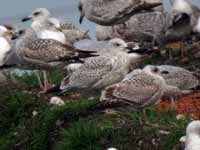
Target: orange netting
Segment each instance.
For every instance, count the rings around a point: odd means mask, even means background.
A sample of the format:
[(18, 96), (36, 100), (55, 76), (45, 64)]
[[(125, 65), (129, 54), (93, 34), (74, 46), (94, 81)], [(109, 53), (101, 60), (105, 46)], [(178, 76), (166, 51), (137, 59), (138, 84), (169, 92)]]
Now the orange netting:
[[(199, 93), (195, 93), (188, 96), (186, 96), (182, 97), (177, 100), (176, 101), (176, 110), (177, 114), (180, 114), (191, 115), (198, 118), (199, 120), (200, 118), (200, 91)], [(171, 106), (171, 101), (169, 100), (162, 100), (159, 104), (155, 105), (155, 108), (160, 109), (166, 108), (170, 108)]]

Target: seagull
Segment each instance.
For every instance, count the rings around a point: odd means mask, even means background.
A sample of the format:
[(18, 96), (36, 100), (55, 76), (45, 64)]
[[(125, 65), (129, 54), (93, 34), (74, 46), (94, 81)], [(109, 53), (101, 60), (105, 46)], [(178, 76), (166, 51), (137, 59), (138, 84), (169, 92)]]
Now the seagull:
[[(165, 33), (168, 40), (168, 41), (183, 41), (189, 36), (190, 36), (197, 21), (200, 14), (200, 9), (187, 0), (175, 0), (170, 10), (167, 15), (166, 24), (166, 33)], [(181, 55), (183, 59), (187, 53), (185, 52), (187, 52), (184, 48), (183, 42), (181, 42), (180, 49), (181, 47)]]
[[(108, 51), (109, 48), (112, 48), (112, 45), (109, 43), (114, 40), (114, 41), (120, 39), (118, 38), (114, 38), (112, 39), (111, 39), (107, 41), (96, 41), (88, 39), (81, 40), (75, 43), (74, 44), (73, 46), (78, 49), (86, 50), (91, 51), (95, 51), (99, 53), (106, 53), (104, 52)], [(135, 42), (127, 42), (126, 44), (133, 49), (138, 50), (136, 49), (140, 49), (140, 47), (139, 43)]]
[[(51, 16), (51, 14), (48, 9), (44, 8), (36, 8), (29, 16), (22, 19), (23, 22), (30, 20), (32, 20), (33, 21), (31, 25), (31, 27), (37, 31), (38, 30), (42, 31), (41, 30), (41, 28), (44, 28), (48, 23), (54, 24), (54, 25), (57, 30), (57, 37), (61, 37), (57, 39), (60, 41), (60, 42), (68, 44), (73, 45), (73, 43), (79, 40), (90, 38), (88, 34), (88, 32), (81, 31), (81, 30), (68, 21), (58, 20), (60, 19)], [(50, 38), (51, 36), (55, 37), (55, 33), (53, 34), (52, 32), (48, 33), (45, 31), (44, 35), (48, 35)], [(53, 39), (55, 39), (54, 37)]]
[(158, 66), (154, 66), (158, 69), (158, 73), (165, 79), (167, 84), (175, 86), (181, 89), (182, 90), (186, 90), (195, 89), (200, 83), (198, 78), (196, 76), (195, 78), (194, 72), (189, 71), (181, 67), (174, 66), (168, 65), (162, 65)]
[(200, 148), (200, 122), (199, 120), (195, 120), (191, 122), (190, 122), (187, 127), (186, 130), (186, 136), (184, 137), (185, 141), (185, 146), (184, 150), (199, 150)]
[[(63, 79), (60, 86), (60, 90), (62, 90), (62, 93), (75, 89), (86, 89), (99, 90), (111, 84), (118, 82), (123, 79), (124, 76), (129, 72), (130, 68), (131, 65), (139, 61), (143, 58), (143, 55), (139, 54), (137, 54), (135, 50), (131, 52), (127, 47), (127, 43), (120, 39), (114, 39), (110, 41), (109, 40), (110, 47), (104, 55), (99, 55), (98, 57), (90, 58), (86, 59), (83, 65), (82, 65), (71, 74)], [(140, 53), (144, 53), (147, 51), (144, 51)]]
[[(12, 38), (18, 38), (16, 42), (15, 47), (13, 51), (14, 55), (9, 59), (7, 63), (9, 64), (13, 57), (17, 57), (20, 62), (15, 63), (14, 61), (12, 65), (19, 66), (19, 68), (37, 69), (42, 70), (48, 70), (58, 66), (63, 63), (61, 62), (72, 60), (77, 60), (81, 58), (91, 57), (94, 56), (94, 52), (91, 52), (75, 49), (69, 45), (63, 44), (61, 42), (51, 39), (40, 39), (37, 37), (37, 33), (31, 28), (26, 29), (22, 31), (22, 30)], [(46, 78), (45, 76), (44, 83), (44, 88), (43, 86), (44, 93), (48, 88), (48, 83)]]
[(197, 79), (194, 75), (194, 73), (187, 70), (181, 67), (166, 65), (162, 65), (158, 66), (154, 65), (147, 65), (151, 68), (155, 70), (156, 70), (157, 74), (161, 75), (165, 80), (168, 85), (174, 86), (174, 89), (170, 90), (171, 91), (167, 90), (165, 93), (163, 97), (168, 97), (170, 98), (172, 102), (172, 106), (174, 107), (175, 105), (174, 98), (176, 98), (178, 96), (186, 94), (190, 94), (192, 89), (195, 89), (200, 84), (199, 79)]
[(122, 0), (114, 0), (110, 1), (104, 0), (80, 0), (79, 5), (80, 17), (79, 22), (82, 23), (84, 16), (91, 21), (101, 25), (110, 26), (123, 23), (128, 20), (131, 16), (141, 11), (147, 10), (160, 5), (163, 3), (157, 2), (152, 2), (154, 3), (144, 0), (130, 0), (126, 1)]
[[(152, 12), (140, 13), (133, 15), (129, 20), (124, 23), (126, 27), (125, 29), (123, 24), (116, 25), (113, 27), (97, 25), (96, 28), (96, 32), (97, 40), (108, 40), (114, 38), (120, 38), (128, 42), (132, 41), (144, 43), (145, 42), (152, 42), (152, 46), (157, 45), (162, 48), (167, 44), (173, 42), (183, 40), (191, 34), (194, 23), (192, 22), (197, 22), (197, 16), (200, 15), (197, 7), (193, 5), (188, 2), (183, 3), (183, 9), (180, 0), (175, 0), (173, 5), (169, 12), (165, 12), (156, 10)], [(182, 57), (184, 56), (184, 52), (181, 50)]]
[[(119, 38), (121, 38), (126, 41), (131, 42), (133, 41), (138, 42), (138, 41), (143, 42), (150, 39), (152, 41), (151, 39), (153, 39), (153, 35), (155, 37), (159, 35), (163, 29), (164, 20), (163, 11), (163, 5), (160, 5), (160, 6), (153, 8), (152, 7), (152, 12), (140, 13), (136, 14), (124, 23), (126, 27), (125, 29), (123, 25), (115, 25), (113, 28), (108, 26), (96, 25), (96, 37), (98, 41), (107, 40), (118, 37)], [(152, 1), (148, 1), (153, 3), (158, 2), (162, 3), (162, 0), (150, 0)]]
[[(96, 41), (88, 39), (81, 40), (75, 43), (74, 43), (73, 47), (76, 47), (74, 48), (79, 49), (87, 51), (94, 51), (98, 53), (99, 55), (103, 55), (108, 52), (108, 49), (114, 47), (112, 46), (114, 45), (110, 44), (111, 42), (117, 40), (115, 41), (119, 41), (119, 40), (117, 37), (116, 39), (112, 39), (108, 41)], [(74, 63), (67, 65), (65, 68), (66, 72), (70, 74), (80, 67), (83, 63)], [(140, 47), (138, 43), (129, 42), (128, 44), (127, 42), (128, 47), (129, 47), (134, 50), (136, 50), (140, 49)]]
[(144, 108), (155, 104), (159, 102), (161, 99), (165, 91), (165, 89), (171, 88), (171, 86), (168, 86), (165, 81), (163, 77), (156, 73), (151, 67), (147, 66), (143, 69), (137, 69), (133, 71), (129, 74), (120, 82), (109, 86), (105, 88), (102, 92), (100, 100), (102, 101), (106, 101), (113, 102), (119, 101), (123, 102), (135, 110), (135, 109), (141, 112), (143, 116), (140, 116), (140, 124), (143, 126), (146, 120), (146, 116), (145, 113)]
[(29, 16), (22, 19), (23, 22), (30, 20), (32, 20), (31, 28), (37, 33), (38, 38), (45, 39), (53, 39), (58, 41), (64, 44), (68, 44), (70, 43), (66, 43), (66, 38), (64, 34), (60, 30), (60, 23), (58, 19), (50, 17), (50, 13), (47, 9), (43, 8), (39, 8), (35, 10)]

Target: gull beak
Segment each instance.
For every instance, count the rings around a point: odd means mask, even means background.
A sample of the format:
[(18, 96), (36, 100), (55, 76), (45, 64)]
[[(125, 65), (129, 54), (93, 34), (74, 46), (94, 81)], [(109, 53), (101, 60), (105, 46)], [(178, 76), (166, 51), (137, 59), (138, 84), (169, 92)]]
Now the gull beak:
[(18, 33), (13, 33), (12, 36), (11, 40), (15, 40), (19, 37)]
[(10, 30), (9, 30), (5, 32), (4, 33), (5, 36), (10, 36), (14, 35), (14, 31)]
[(83, 20), (85, 15), (83, 14), (81, 14), (79, 19), (79, 23), (82, 24)]
[(63, 32), (63, 28), (59, 27), (56, 27), (56, 30), (59, 32)]
[(20, 21), (25, 22), (31, 20), (32, 18), (33, 17), (29, 16), (24, 18)]
[(134, 50), (128, 52), (129, 57), (134, 61), (132, 62), (139, 62), (143, 60), (150, 54), (154, 51), (150, 49), (144, 49), (146, 48), (142, 49), (138, 49)]

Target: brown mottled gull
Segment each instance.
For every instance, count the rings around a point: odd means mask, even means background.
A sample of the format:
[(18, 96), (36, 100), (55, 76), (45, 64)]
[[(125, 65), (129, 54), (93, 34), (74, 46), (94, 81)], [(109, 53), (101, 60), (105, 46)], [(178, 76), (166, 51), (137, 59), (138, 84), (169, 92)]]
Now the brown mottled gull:
[[(126, 76), (125, 79), (120, 82), (113, 85), (107, 87), (102, 93), (101, 97), (101, 101), (120, 101), (125, 103), (134, 109), (141, 111), (146, 107), (153, 105), (159, 102), (161, 99), (163, 95), (166, 88), (171, 88), (171, 86), (168, 86), (165, 82), (164, 78), (156, 73), (151, 68), (147, 66), (142, 70), (139, 69), (135, 70), (131, 73)], [(144, 119), (145, 122), (145, 112), (144, 114), (143, 112), (144, 118), (140, 118), (140, 122), (141, 124), (143, 119)]]
[(114, 39), (110, 41), (111, 48), (109, 48), (105, 54), (97, 57), (87, 59), (83, 65), (82, 65), (70, 75), (63, 79), (62, 83), (61, 84), (60, 89), (64, 92), (74, 89), (93, 89), (98, 90), (103, 88), (111, 84), (118, 82), (124, 78), (124, 77), (129, 71), (131, 64), (133, 64), (139, 61), (140, 61), (143, 56), (135, 52), (129, 54), (130, 49), (127, 49), (127, 45), (123, 40), (119, 39)]
[[(11, 56), (6, 64), (10, 64), (10, 61), (12, 61), (13, 57), (17, 57), (19, 61), (17, 62), (13, 62), (14, 64), (11, 65), (16, 65), (21, 68), (23, 68), (44, 70), (52, 69), (50, 68), (55, 67), (64, 61), (72, 60), (76, 60), (80, 58), (84, 58), (94, 56), (93, 53), (95, 52), (91, 52), (74, 49), (74, 48), (68, 45), (63, 44), (55, 40), (51, 39), (38, 39), (38, 38), (35, 31), (34, 30), (30, 28), (21, 33), (20, 31), (20, 35), (21, 34), (18, 38), (19, 38), (16, 42), (15, 49), (14, 49), (12, 57)], [(48, 90), (46, 89), (47, 87), (45, 85), (44, 90), (44, 91)]]
[(194, 76), (194, 73), (187, 70), (183, 68), (174, 66), (167, 65), (163, 65), (157, 66), (149, 65), (149, 67), (155, 70), (156, 70), (157, 74), (161, 75), (165, 80), (167, 84), (175, 87), (177, 88), (173, 88), (175, 89), (170, 91), (168, 90), (166, 91), (163, 97), (169, 97), (172, 101), (173, 107), (174, 105), (174, 98), (176, 98), (176, 97), (184, 94), (188, 94), (192, 92), (190, 91), (195, 88), (200, 84), (198, 79)]

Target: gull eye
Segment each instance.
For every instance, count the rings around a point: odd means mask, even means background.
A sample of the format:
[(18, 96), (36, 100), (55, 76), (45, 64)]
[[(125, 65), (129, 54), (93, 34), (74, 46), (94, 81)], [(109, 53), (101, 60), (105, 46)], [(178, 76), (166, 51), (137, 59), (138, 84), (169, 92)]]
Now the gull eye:
[(20, 30), (19, 33), (19, 35), (23, 35), (25, 32), (25, 30)]
[(51, 22), (49, 22), (48, 24), (49, 26), (53, 26), (55, 25)]
[(165, 74), (169, 74), (169, 72), (167, 71), (163, 71), (160, 73)]
[(156, 73), (159, 71), (157, 67), (155, 67), (155, 69), (154, 67), (152, 71)]
[(36, 12), (32, 15), (37, 16), (41, 13), (40, 12)]
[(118, 43), (113, 44), (118, 47), (122, 46)]

